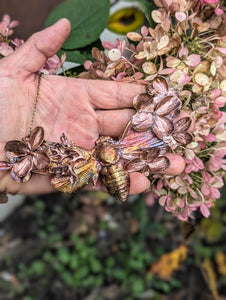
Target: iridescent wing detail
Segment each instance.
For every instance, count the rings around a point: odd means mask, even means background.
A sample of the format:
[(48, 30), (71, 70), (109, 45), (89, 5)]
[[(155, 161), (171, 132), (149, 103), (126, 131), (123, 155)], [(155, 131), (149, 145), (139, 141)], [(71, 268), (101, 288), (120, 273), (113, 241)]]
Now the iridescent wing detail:
[(69, 193), (73, 192), (76, 181), (74, 181), (74, 178), (70, 176), (55, 176), (51, 178), (51, 183), (55, 188), (57, 190), (65, 193)]
[(89, 161), (87, 163), (87, 161), (83, 164), (79, 165), (75, 163), (74, 163), (73, 167), (72, 165), (73, 172), (79, 179), (78, 183), (74, 186), (74, 191), (75, 191), (83, 187), (89, 183), (90, 182), (95, 186), (97, 182), (99, 176), (99, 172), (101, 168), (99, 162), (91, 157)]
[(94, 160), (89, 162), (84, 162), (83, 165), (78, 166), (75, 162), (71, 167), (71, 170), (69, 175), (61, 175), (63, 174), (56, 175), (52, 177), (51, 182), (56, 189), (62, 192), (69, 193), (76, 191), (82, 188), (91, 182), (95, 187), (100, 169), (99, 163)]
[(122, 158), (128, 160), (134, 159), (136, 156), (136, 154), (138, 154), (143, 150), (148, 150), (155, 147), (159, 147), (160, 149), (164, 149), (165, 147), (165, 143), (156, 138), (153, 134), (151, 130), (150, 130), (143, 132), (138, 132), (133, 129), (131, 125), (131, 122), (129, 122), (126, 128), (118, 142), (119, 147), (122, 154)]

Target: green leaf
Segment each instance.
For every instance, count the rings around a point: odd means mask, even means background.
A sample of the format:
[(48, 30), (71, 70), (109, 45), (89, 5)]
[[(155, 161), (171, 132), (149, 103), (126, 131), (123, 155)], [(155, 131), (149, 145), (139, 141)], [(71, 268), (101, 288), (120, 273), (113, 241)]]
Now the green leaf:
[(165, 293), (169, 293), (170, 291), (170, 286), (168, 282), (160, 281), (156, 281), (155, 283), (154, 281), (154, 285), (153, 283), (155, 289), (157, 289)]
[(75, 49), (86, 46), (97, 40), (100, 34), (106, 26), (108, 20), (110, 4), (109, 0), (100, 0), (96, 1), (90, 0), (67, 0), (56, 7), (50, 14), (46, 21), (46, 27), (51, 25), (61, 18), (66, 17), (71, 23), (71, 33), (67, 40), (62, 47), (65, 49)]
[(59, 249), (58, 252), (58, 258), (60, 262), (66, 265), (67, 264), (70, 262), (70, 254), (68, 248), (64, 247), (63, 247)]
[(131, 284), (131, 288), (134, 294), (138, 295), (142, 293), (144, 289), (144, 283), (142, 279), (137, 277), (132, 277), (131, 280), (132, 278), (131, 282), (132, 280)]
[(91, 53), (93, 47), (96, 47), (101, 50), (103, 49), (100, 39), (98, 39), (98, 40), (91, 44), (85, 47), (77, 49), (70, 49), (72, 50), (63, 49), (63, 48), (59, 50), (57, 54), (59, 58), (60, 58), (63, 53), (66, 53), (66, 61), (77, 63), (81, 65), (83, 65), (86, 60), (92, 60), (93, 62), (93, 58)]
[(155, 9), (153, 2), (154, 1), (148, 0), (138, 0), (138, 1), (140, 4), (141, 8), (150, 24), (151, 27), (154, 27), (155, 24), (151, 16), (151, 12)]
[(222, 110), (225, 112), (226, 112), (226, 105), (225, 105)]
[(91, 262), (91, 268), (92, 272), (96, 273), (100, 273), (102, 270), (102, 266), (100, 262), (96, 259), (93, 258)]
[(69, 266), (72, 270), (76, 270), (78, 268), (79, 264), (79, 259), (77, 255), (76, 254), (72, 254), (74, 255), (71, 255)]
[(45, 263), (39, 260), (37, 260), (33, 262), (30, 267), (29, 272), (32, 276), (32, 274), (39, 275), (43, 275), (45, 273), (46, 267)]
[(113, 278), (120, 280), (125, 280), (126, 276), (127, 276), (125, 270), (118, 268), (112, 270), (112, 274)]
[(61, 275), (62, 278), (67, 285), (73, 287), (71, 286), (75, 286), (74, 285), (73, 275), (68, 271), (64, 271)]
[(79, 51), (77, 50), (72, 50), (60, 49), (57, 54), (59, 58), (64, 53), (66, 53), (66, 61), (71, 62), (77, 63), (82, 65), (83, 63), (84, 65), (85, 60), (89, 59)]

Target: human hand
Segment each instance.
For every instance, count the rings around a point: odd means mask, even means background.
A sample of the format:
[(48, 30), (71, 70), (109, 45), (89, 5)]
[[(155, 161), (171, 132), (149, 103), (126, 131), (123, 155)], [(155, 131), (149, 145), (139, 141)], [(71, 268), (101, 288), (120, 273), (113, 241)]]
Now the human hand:
[[(40, 88), (40, 96), (35, 117), (34, 126), (42, 126), (45, 131), (45, 139), (51, 141), (58, 141), (63, 133), (78, 146), (92, 148), (99, 135), (109, 135), (117, 138), (122, 132), (126, 124), (134, 113), (132, 106), (132, 99), (136, 95), (145, 91), (144, 87), (127, 83), (98, 80), (85, 80), (53, 75), (43, 75)], [(0, 61), (0, 117), (2, 121), (0, 143), (0, 160), (6, 160), (4, 149), (5, 143), (10, 140), (20, 139), (28, 134), (37, 88), (38, 77), (36, 73), (44, 64), (46, 60), (58, 51), (70, 33), (70, 24), (68, 20), (62, 19), (53, 26), (35, 34), (11, 55)], [(16, 183), (12, 179), (8, 171), (0, 173), (0, 192), (32, 194), (41, 192), (45, 193), (53, 191), (48, 176), (34, 174), (31, 180), (26, 183)], [(140, 173), (131, 173), (131, 193), (135, 194), (143, 191), (149, 187), (149, 180)], [(183, 171), (184, 165), (183, 159), (179, 156), (172, 154), (167, 154), (173, 164), (163, 173), (175, 175)], [(98, 185), (99, 190), (103, 187)]]

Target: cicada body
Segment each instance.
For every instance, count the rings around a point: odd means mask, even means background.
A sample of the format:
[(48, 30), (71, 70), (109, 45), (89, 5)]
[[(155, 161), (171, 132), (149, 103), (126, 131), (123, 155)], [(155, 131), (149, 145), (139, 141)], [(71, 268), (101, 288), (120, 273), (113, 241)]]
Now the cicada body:
[(101, 171), (101, 176), (104, 183), (109, 193), (121, 201), (126, 201), (129, 193), (130, 181), (128, 172), (126, 171), (123, 163), (119, 161), (118, 163), (112, 165), (107, 167), (103, 167)]
[(95, 150), (95, 154), (102, 167), (101, 170), (101, 176), (104, 183), (109, 193), (114, 196), (121, 201), (126, 201), (129, 193), (129, 185), (130, 185), (128, 172), (125, 169), (124, 163), (120, 160), (121, 156), (121, 152), (119, 147), (118, 142), (109, 137), (102, 137), (97, 140)]

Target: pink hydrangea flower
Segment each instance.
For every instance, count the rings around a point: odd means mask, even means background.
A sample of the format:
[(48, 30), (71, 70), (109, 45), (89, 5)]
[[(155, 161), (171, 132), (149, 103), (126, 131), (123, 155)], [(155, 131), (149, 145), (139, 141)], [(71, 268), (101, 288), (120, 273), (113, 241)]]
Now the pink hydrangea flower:
[(207, 200), (215, 199), (219, 199), (220, 198), (220, 194), (219, 189), (223, 187), (224, 183), (223, 184), (223, 179), (219, 176), (211, 176), (209, 172), (205, 171), (203, 171), (202, 174), (203, 183), (201, 185), (201, 191)]
[(4, 57), (9, 55), (14, 52), (13, 48), (6, 43), (0, 43), (0, 54), (4, 56)]
[(223, 145), (223, 146), (215, 150), (214, 154), (210, 159), (208, 162), (207, 166), (209, 171), (214, 172), (215, 172), (221, 169), (225, 171), (226, 171), (226, 159), (223, 157), (226, 157), (226, 145)]
[(184, 172), (187, 174), (191, 173), (192, 172), (196, 172), (200, 170), (204, 169), (204, 165), (201, 159), (196, 156), (193, 160), (190, 160), (186, 158), (185, 159), (186, 164)]
[(10, 16), (7, 14), (6, 13), (3, 17), (1, 22), (0, 23), (0, 35), (4, 36), (2, 37), (7, 37), (13, 34), (13, 28), (14, 28), (19, 25), (19, 21), (11, 21)]
[(63, 54), (60, 60), (57, 55), (55, 55), (49, 58), (48, 59), (45, 64), (40, 70), (41, 73), (52, 75), (56, 74), (56, 73), (63, 64), (65, 62), (66, 56)]

